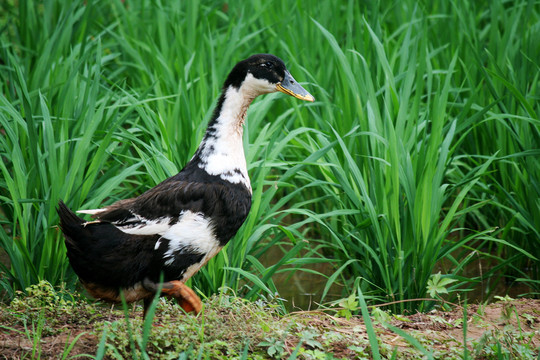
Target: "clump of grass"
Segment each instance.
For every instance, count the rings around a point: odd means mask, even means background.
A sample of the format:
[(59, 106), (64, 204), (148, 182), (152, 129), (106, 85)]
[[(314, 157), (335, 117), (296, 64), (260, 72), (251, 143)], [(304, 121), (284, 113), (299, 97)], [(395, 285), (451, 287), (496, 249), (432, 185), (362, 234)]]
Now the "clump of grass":
[[(203, 359), (251, 358), (256, 359), (277, 358), (297, 358), (308, 359), (319, 356), (332, 356), (333, 351), (341, 351), (345, 356), (368, 355), (368, 341), (359, 335), (363, 328), (359, 327), (348, 335), (339, 332), (330, 325), (332, 318), (320, 313), (321, 319), (313, 321), (310, 317), (300, 314), (285, 318), (280, 314), (279, 305), (261, 301), (251, 302), (234, 296), (221, 294), (208, 299), (205, 303), (204, 311), (197, 317), (184, 316), (177, 305), (163, 299), (158, 302), (154, 324), (146, 340), (143, 340), (142, 319), (132, 316), (128, 322), (120, 320), (102, 323), (98, 329), (105, 328), (107, 333), (106, 342), (107, 356), (114, 358), (123, 358), (129, 356), (165, 359), (184, 354), (190, 358), (202, 355)], [(134, 344), (145, 342), (145, 349), (137, 348), (134, 355), (129, 343), (132, 336)], [(333, 318), (339, 323), (341, 319)]]
[(25, 325), (36, 324), (43, 320), (45, 327), (42, 336), (56, 334), (61, 327), (66, 324), (83, 326), (91, 324), (102, 317), (101, 313), (83, 296), (79, 293), (68, 291), (65, 289), (55, 289), (51, 284), (46, 281), (42, 281), (37, 284), (31, 285), (25, 292), (19, 291), (9, 305), (9, 311), (2, 310), (2, 322), (7, 323), (11, 322), (14, 325)]
[[(98, 327), (107, 329), (107, 355), (113, 358), (124, 358), (132, 353), (130, 339), (134, 337), (134, 343), (138, 344), (145, 343), (145, 348), (137, 348), (135, 352), (137, 357), (148, 356), (154, 359), (164, 359), (176, 356), (183, 353), (204, 354), (204, 358), (239, 358), (246, 346), (256, 344), (262, 341), (261, 335), (265, 332), (269, 332), (274, 322), (273, 318), (276, 314), (276, 305), (253, 303), (237, 298), (222, 295), (208, 299), (203, 312), (197, 317), (185, 315), (177, 305), (162, 298), (157, 304), (156, 316), (153, 320), (154, 325), (143, 341), (143, 320), (137, 314), (133, 314), (128, 321), (119, 320), (112, 322), (106, 322)], [(271, 331), (279, 331), (274, 327)]]
[(0, 307), (0, 340), (3, 349), (2, 354), (8, 358), (25, 358), (25, 356), (36, 359), (55, 357), (63, 359), (82, 353), (95, 351), (94, 346), (87, 343), (94, 343), (89, 339), (91, 327), (97, 322), (102, 321), (106, 314), (91, 304), (81, 294), (68, 291), (64, 288), (54, 288), (49, 282), (42, 281), (27, 288), (25, 293), (17, 290), (16, 295), (9, 305)]
[[(461, 37), (431, 36), (433, 29), (458, 28), (466, 15), (463, 9), (440, 3), (416, 7), (400, 3), (400, 12), (386, 12), (376, 20), (353, 21), (355, 31), (342, 33), (323, 19), (315, 16), (313, 34), (327, 53), (325, 70), (313, 74), (321, 85), (333, 83), (332, 106), (312, 109), (314, 118), (326, 119), (317, 124), (325, 135), (312, 136), (309, 141), (301, 140), (301, 145), (312, 151), (333, 143), (337, 144), (322, 157), (318, 168), (312, 168), (304, 180), (325, 179), (329, 185), (313, 189), (313, 193), (325, 192), (326, 200), (312, 204), (317, 214), (338, 210), (342, 213), (320, 226), (323, 247), (340, 261), (323, 292), (323, 297), (334, 282), (341, 280), (350, 295), (359, 279), (362, 291), (371, 301), (392, 302), (392, 310), (427, 309), (434, 303), (398, 301), (425, 297), (429, 280), (444, 258), (451, 261), (445, 276), (459, 281), (449, 287), (449, 292), (474, 287), (481, 280), (492, 279), (486, 288), (489, 297), (501, 269), (508, 276), (526, 278), (524, 268), (533, 264), (534, 270), (538, 268), (539, 252), (513, 237), (511, 228), (518, 220), (529, 244), (535, 244), (537, 235), (529, 212), (539, 205), (497, 193), (501, 188), (493, 179), (496, 174), (504, 174), (507, 162), (517, 158), (534, 163), (538, 145), (537, 105), (535, 80), (539, 73), (537, 64), (532, 77), (522, 76), (520, 90), (513, 89), (503, 77), (489, 75), (497, 65), (490, 56), (479, 55), (484, 42), (482, 17), (468, 18), (468, 31)], [(503, 28), (520, 28), (519, 32), (503, 37), (504, 30), (490, 27), (490, 37), (508, 45), (501, 46), (515, 65), (538, 58), (538, 47), (527, 47), (527, 56), (510, 45), (513, 34), (518, 42), (529, 43), (539, 32), (532, 25), (539, 14), (524, 2), (504, 9), (499, 1), (486, 16), (508, 12)], [(491, 130), (493, 115), (498, 119), (507, 119), (520, 129), (527, 128), (532, 135), (526, 137), (526, 145), (512, 135), (499, 133), (491, 137), (512, 143), (512, 148), (492, 146), (494, 142), (474, 136)], [(474, 260), (473, 253), (497, 264), (486, 269), (481, 278), (468, 279), (462, 276), (463, 268)], [(492, 90), (483, 91), (483, 83), (492, 84), (495, 76), (507, 90), (507, 96), (494, 96)], [(499, 210), (514, 208), (519, 205), (524, 212), (509, 223)], [(527, 26), (522, 25), (520, 15), (526, 9), (533, 10)], [(346, 9), (357, 19), (362, 19), (362, 8), (352, 6)], [(537, 167), (527, 167), (533, 185), (537, 183)], [(508, 182), (502, 188), (512, 188), (525, 195)], [(495, 126), (503, 132), (509, 130), (505, 125)], [(476, 141), (483, 144), (468, 152)], [(475, 59), (472, 66), (462, 59)], [(538, 198), (532, 185), (533, 199)], [(469, 42), (470, 37), (480, 42)]]
[(0, 244), (10, 258), (10, 268), (1, 263), (2, 275), (0, 286), (13, 298), (15, 290), (23, 290), (45, 278), (55, 285), (66, 280), (72, 287), (75, 279), (69, 267), (57, 225), (56, 204), (61, 197), (77, 209), (84, 203), (96, 206), (130, 176), (136, 173), (140, 163), (124, 166), (121, 160), (129, 150), (128, 144), (120, 142), (112, 129), (119, 128), (134, 109), (122, 109), (125, 103), (123, 96), (117, 97), (104, 85), (105, 81), (101, 76), (103, 67), (114, 57), (104, 57), (100, 39), (90, 38), (87, 27), (78, 27), (90, 20), (92, 8), (82, 6), (82, 2), (73, 2), (70, 8), (60, 9), (50, 2), (44, 7), (25, 6), (30, 3), (21, 2), (11, 30), (16, 34), (1, 48), (4, 61), (0, 73), (2, 92), (0, 96), (0, 157), (2, 155), (0, 189), (2, 225), (0, 229)]

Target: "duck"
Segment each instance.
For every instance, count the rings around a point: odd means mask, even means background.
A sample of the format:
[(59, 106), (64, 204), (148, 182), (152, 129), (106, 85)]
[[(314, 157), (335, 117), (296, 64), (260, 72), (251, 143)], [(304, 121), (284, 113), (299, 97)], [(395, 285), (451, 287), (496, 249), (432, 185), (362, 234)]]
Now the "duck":
[(83, 220), (60, 199), (57, 208), (69, 263), (87, 292), (96, 299), (117, 303), (124, 297), (127, 303), (143, 300), (143, 316), (156, 295), (174, 298), (185, 312), (199, 314), (203, 307), (198, 295), (185, 283), (230, 241), (245, 221), (251, 208), (252, 192), (243, 146), (243, 128), (249, 106), (257, 96), (275, 92), (281, 92), (304, 101), (314, 102), (314, 97), (295, 80), (281, 59), (271, 54), (257, 54), (237, 63), (227, 76), (203, 138), (193, 156), (179, 173), (165, 180), (137, 197), (117, 201), (100, 209), (80, 210), (76, 213), (91, 215), (92, 220)]

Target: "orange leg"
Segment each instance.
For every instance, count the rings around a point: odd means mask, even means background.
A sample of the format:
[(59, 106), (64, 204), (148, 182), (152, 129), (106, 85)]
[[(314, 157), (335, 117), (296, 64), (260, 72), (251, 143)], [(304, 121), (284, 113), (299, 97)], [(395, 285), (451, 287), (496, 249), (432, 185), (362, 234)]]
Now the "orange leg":
[(180, 281), (172, 281), (164, 283), (161, 292), (166, 295), (176, 298), (180, 306), (187, 312), (195, 312), (196, 315), (201, 311), (202, 307), (202, 303), (199, 297), (195, 293), (195, 292)]

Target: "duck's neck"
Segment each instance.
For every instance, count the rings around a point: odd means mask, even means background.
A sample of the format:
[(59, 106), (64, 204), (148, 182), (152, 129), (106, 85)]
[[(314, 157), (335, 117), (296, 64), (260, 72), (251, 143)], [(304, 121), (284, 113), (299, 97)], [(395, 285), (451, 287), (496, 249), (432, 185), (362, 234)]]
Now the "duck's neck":
[(219, 176), (224, 180), (234, 183), (239, 183), (243, 184), (251, 191), (250, 181), (248, 175), (243, 145), (243, 126), (248, 108), (255, 96), (241, 87), (237, 88), (230, 86), (223, 90), (204, 137), (194, 157), (198, 162), (198, 167), (204, 170), (211, 175)]

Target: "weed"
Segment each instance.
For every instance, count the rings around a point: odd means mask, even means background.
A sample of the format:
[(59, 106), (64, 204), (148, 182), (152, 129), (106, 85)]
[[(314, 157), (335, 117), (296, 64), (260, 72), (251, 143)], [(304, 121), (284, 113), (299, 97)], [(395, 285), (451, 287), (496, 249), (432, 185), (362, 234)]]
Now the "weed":
[(266, 351), (269, 356), (273, 358), (281, 358), (282, 354), (284, 353), (285, 347), (285, 342), (282, 340), (278, 338), (271, 337), (267, 337), (257, 345), (263, 347), (267, 348)]
[(441, 279), (441, 273), (439, 272), (433, 275), (430, 279), (427, 284), (427, 291), (430, 296), (435, 299), (440, 297), (441, 294), (448, 294), (447, 286), (452, 283), (456, 282), (458, 280), (445, 277)]
[(515, 331), (501, 330), (489, 330), (483, 334), (481, 338), (473, 342), (473, 358), (498, 359), (535, 359), (538, 355), (538, 354), (531, 345), (532, 334), (528, 334), (524, 336)]
[(359, 309), (356, 295), (353, 293), (347, 298), (339, 302), (338, 305), (343, 309), (340, 309), (337, 313), (338, 316), (342, 316), (346, 318), (346, 319), (350, 319), (353, 313), (357, 311)]

